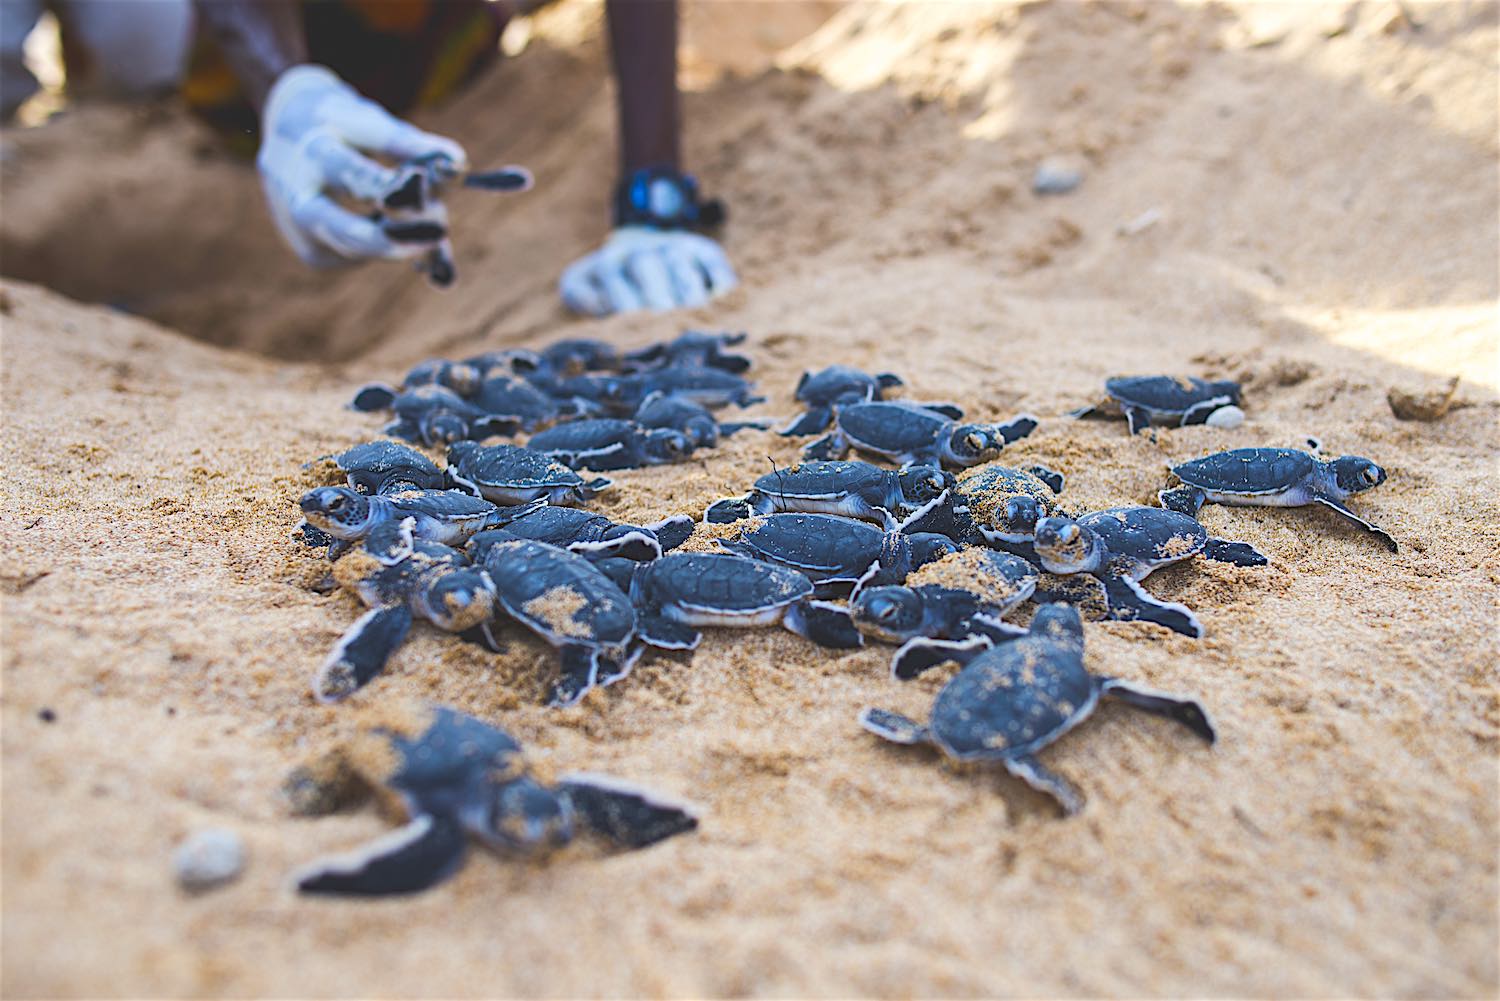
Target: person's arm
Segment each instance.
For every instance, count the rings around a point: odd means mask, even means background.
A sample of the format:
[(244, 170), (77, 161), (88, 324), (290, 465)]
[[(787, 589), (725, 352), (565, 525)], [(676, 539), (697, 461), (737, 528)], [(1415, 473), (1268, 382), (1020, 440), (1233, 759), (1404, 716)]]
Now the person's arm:
[(621, 177), (647, 167), (680, 168), (680, 125), (677, 74), (678, 10), (677, 0), (608, 0), (606, 11), (617, 86), (621, 167)]
[(304, 27), (298, 0), (196, 0), (196, 13), (220, 46), (228, 63), (258, 113), (262, 112), (269, 90), (286, 69), (308, 60)]

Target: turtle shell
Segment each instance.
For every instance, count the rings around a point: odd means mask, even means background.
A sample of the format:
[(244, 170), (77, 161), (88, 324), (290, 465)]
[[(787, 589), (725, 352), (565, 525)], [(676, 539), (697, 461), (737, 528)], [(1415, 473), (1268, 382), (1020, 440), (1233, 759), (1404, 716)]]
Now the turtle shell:
[(647, 600), (670, 613), (673, 609), (720, 618), (749, 618), (790, 605), (811, 595), (814, 587), (803, 574), (783, 567), (737, 555), (712, 553), (670, 553), (648, 566), (643, 574)]
[(1037, 520), (1062, 513), (1053, 490), (1037, 476), (1027, 471), (996, 464), (988, 464), (971, 469), (957, 478), (955, 490), (976, 523), (993, 532), (1008, 533), (1007, 508), (1011, 501), (1018, 498), (1028, 498), (1036, 502)]
[(893, 402), (868, 402), (842, 408), (838, 415), (839, 428), (854, 442), (866, 444), (879, 451), (893, 453), (915, 452), (930, 448), (939, 435), (951, 426), (952, 421), (936, 413)]
[(1143, 506), (1127, 506), (1091, 513), (1078, 518), (1076, 522), (1097, 534), (1109, 549), (1111, 565), (1121, 560), (1125, 565), (1155, 566), (1189, 558), (1206, 548), (1208, 531), (1194, 518), (1169, 509)]
[(519, 766), (520, 744), (506, 732), (469, 716), (444, 707), (436, 707), (432, 712), (432, 722), (426, 730), (415, 736), (389, 731), (380, 731), (400, 758), (400, 763), (387, 781), (395, 788), (421, 792), (426, 800), (438, 789), (451, 789), (455, 795), (461, 795), (473, 783), (483, 781), (492, 770), (508, 772)]
[(885, 533), (869, 523), (824, 514), (802, 513), (777, 513), (753, 520), (751, 529), (740, 536), (740, 542), (762, 557), (822, 578), (830, 576), (856, 578), (880, 556)]
[(564, 423), (532, 436), (527, 447), (537, 452), (565, 452), (578, 455), (580, 459), (586, 459), (589, 453), (605, 450), (631, 441), (639, 432), (636, 424), (630, 420), (610, 418), (588, 418)]
[(795, 399), (817, 406), (826, 406), (836, 403), (870, 401), (879, 397), (879, 385), (875, 377), (849, 366), (833, 365), (814, 373), (804, 373), (795, 391)]
[(636, 422), (645, 428), (663, 428), (681, 431), (691, 439), (695, 447), (712, 447), (717, 444), (720, 432), (718, 423), (710, 412), (700, 404), (683, 397), (664, 394), (655, 394), (644, 401), (633, 417)]
[(488, 377), (483, 382), (474, 398), (475, 405), (487, 414), (514, 419), (527, 426), (552, 420), (557, 417), (559, 410), (557, 402), (551, 397), (524, 380), (508, 375), (502, 374)]
[(1180, 378), (1168, 376), (1132, 376), (1107, 379), (1105, 384), (1106, 390), (1111, 397), (1123, 403), (1166, 414), (1182, 415), (1194, 407), (1223, 397), (1227, 403), (1238, 404), (1240, 396), (1240, 387), (1238, 383), (1227, 381), (1209, 382), (1197, 377)]
[(1174, 466), (1171, 471), (1186, 484), (1220, 493), (1250, 495), (1277, 493), (1303, 484), (1318, 469), (1318, 461), (1311, 455), (1300, 450), (1280, 448), (1241, 448), (1217, 453)]
[(673, 366), (619, 378), (611, 401), (618, 404), (631, 404), (633, 409), (654, 392), (683, 396), (707, 407), (720, 407), (732, 402), (744, 403), (750, 394), (750, 385), (745, 379), (724, 370), (713, 368), (694, 368)]
[(333, 457), (338, 468), (347, 474), (350, 485), (364, 493), (377, 493), (384, 485), (395, 482), (404, 482), (420, 488), (439, 489), (444, 483), (442, 470), (428, 457), (410, 447), (389, 441), (372, 441), (354, 447)]
[(985, 652), (971, 662), (943, 688), (935, 700), (930, 725), (934, 739), (945, 752), (958, 759), (1000, 758), (1029, 754), (1051, 743), (1091, 712), (1097, 700), (1096, 687), (1083, 662), (1081, 647), (1033, 633)]
[(594, 646), (624, 646), (635, 632), (635, 615), (629, 599), (614, 582), (581, 556), (545, 543), (524, 539), (494, 543), (485, 555), (485, 567), (494, 582), (498, 597), (511, 615), (553, 644), (572, 643)]
[(386, 496), (399, 513), (421, 514), (441, 522), (457, 522), (484, 516), (496, 510), (496, 505), (486, 500), (459, 491), (449, 490), (407, 490)]
[[(604, 531), (614, 525), (606, 516), (576, 508), (548, 504), (529, 514), (507, 524), (496, 537), (529, 539), (561, 547), (577, 541), (591, 541), (602, 536)], [(486, 544), (488, 532), (475, 535), (474, 543), (481, 548)]]
[(457, 442), (448, 451), (449, 466), (462, 478), (483, 487), (510, 488), (533, 488), (580, 485), (583, 481), (577, 472), (541, 452), (515, 445), (480, 446), (469, 442)]
[(834, 499), (873, 490), (881, 493), (891, 472), (868, 463), (856, 461), (807, 461), (762, 475), (755, 481), (754, 488), (761, 493), (809, 499)]
[(1039, 570), (1026, 560), (1012, 554), (979, 547), (967, 547), (917, 569), (908, 575), (905, 581), (906, 586), (914, 589), (926, 585), (935, 585), (972, 594), (988, 604), (1007, 610), (1027, 599), (1035, 591)]

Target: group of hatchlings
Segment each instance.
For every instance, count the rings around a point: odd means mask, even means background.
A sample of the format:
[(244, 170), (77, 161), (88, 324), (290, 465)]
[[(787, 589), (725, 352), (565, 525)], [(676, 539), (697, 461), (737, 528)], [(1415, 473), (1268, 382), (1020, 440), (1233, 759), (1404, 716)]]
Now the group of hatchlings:
[[(950, 660), (962, 668), (938, 693), (927, 724), (871, 707), (858, 717), (865, 730), (899, 744), (929, 744), (960, 761), (995, 761), (1073, 814), (1084, 801), (1073, 785), (1040, 764), (1036, 753), (1085, 719), (1103, 696), (1176, 720), (1212, 743), (1214, 727), (1199, 702), (1087, 671), (1082, 619), (1145, 620), (1194, 638), (1203, 630), (1190, 608), (1152, 597), (1139, 583), (1155, 569), (1199, 556), (1249, 567), (1268, 562), (1251, 546), (1210, 536), (1195, 517), (1202, 504), (1329, 507), (1394, 550), (1395, 540), (1345, 507), (1348, 496), (1383, 483), (1386, 472), (1369, 459), (1284, 448), (1240, 448), (1178, 464), (1158, 506), (1125, 506), (1079, 515), (1064, 508), (1064, 475), (1041, 466), (1011, 468), (996, 461), (1005, 447), (1038, 427), (1028, 414), (998, 424), (966, 423), (955, 405), (886, 398), (903, 380), (838, 366), (803, 375), (794, 395), (805, 411), (778, 433), (816, 438), (800, 463), (759, 477), (744, 496), (716, 501), (702, 517), (721, 552), (677, 551), (697, 527), (685, 514), (642, 525), (620, 524), (581, 507), (612, 484), (598, 472), (680, 461), (724, 436), (768, 422), (720, 423), (713, 411), (762, 401), (743, 377), (751, 362), (732, 350), (746, 335), (692, 333), (624, 355), (598, 341), (566, 340), (539, 352), (512, 350), (416, 366), (400, 385), (360, 389), (353, 408), (394, 414), (386, 434), (447, 452), (443, 467), (415, 448), (384, 439), (329, 457), (347, 485), (318, 487), (301, 498), (303, 541), (328, 550), (333, 578), (370, 608), (339, 640), (313, 682), (318, 699), (335, 703), (374, 681), (417, 619), (495, 649), (498, 624), (516, 621), (557, 650), (559, 668), (547, 702), (561, 708), (626, 677), (644, 649), (693, 650), (704, 628), (780, 625), (825, 648), (893, 645), (892, 674), (903, 681)], [(344, 801), (334, 775), (393, 796), (410, 820), (406, 827), (354, 854), (316, 863), (297, 877), (304, 893), (383, 894), (418, 891), (455, 871), (471, 835), (501, 851), (532, 853), (566, 843), (582, 828), (624, 847), (642, 847), (697, 826), (692, 810), (615, 779), (581, 774), (548, 785), (529, 773), (511, 736), (473, 717), (436, 706), (371, 723), (341, 758), (295, 771), (286, 789), (300, 812), (321, 813)], [(1069, 416), (1124, 416), (1132, 430), (1243, 420), (1237, 383), (1149, 376), (1107, 380), (1108, 401)], [(1026, 629), (1004, 619), (1027, 600), (1039, 605)], [(479, 444), (488, 437), (528, 432), (527, 444)], [(845, 460), (851, 450), (893, 466)]]

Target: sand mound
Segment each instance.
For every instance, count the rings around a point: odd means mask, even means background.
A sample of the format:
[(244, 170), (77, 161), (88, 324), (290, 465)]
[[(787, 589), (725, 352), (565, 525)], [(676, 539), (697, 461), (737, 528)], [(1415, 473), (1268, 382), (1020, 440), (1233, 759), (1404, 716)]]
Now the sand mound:
[[(11, 995), (1315, 995), (1492, 995), (1497, 988), (1496, 599), (1500, 560), (1497, 476), (1496, 7), (1417, 6), (1371, 3), (1266, 10), (1165, 4), (887, 5), (828, 7), (707, 5), (689, 10), (690, 158), (735, 213), (727, 241), (746, 287), (700, 314), (571, 322), (554, 303), (558, 270), (597, 239), (613, 124), (594, 9), (565, 5), (534, 24), (530, 46), (425, 125), (453, 132), (479, 163), (526, 162), (541, 181), (527, 198), (455, 201), (462, 282), (447, 296), (392, 268), (310, 277), (274, 242), (253, 174), (218, 155), (175, 113), (85, 107), (44, 129), (5, 136), (3, 272), (146, 315), (230, 351), (15, 281), (4, 284), (3, 677), (4, 992)], [(1222, 732), (1212, 751), (1158, 720), (1109, 707), (1045, 757), (1090, 797), (1085, 815), (1068, 822), (1004, 774), (954, 770), (863, 735), (853, 719), (869, 703), (922, 716), (941, 676), (901, 686), (887, 679), (888, 648), (830, 656), (779, 630), (711, 634), (694, 657), (649, 655), (628, 679), (563, 714), (540, 708), (551, 656), (517, 631), (499, 658), (420, 629), (362, 701), (430, 696), (502, 722), (550, 769), (607, 771), (697, 801), (702, 829), (643, 853), (512, 865), (480, 851), (448, 887), (408, 901), (358, 906), (296, 899), (285, 882), (295, 865), (384, 831), (374, 811), (296, 821), (276, 793), (284, 773), (322, 748), (341, 716), (310, 699), (311, 672), (359, 608), (313, 589), (325, 570), (289, 540), (307, 460), (371, 435), (377, 422), (341, 408), (354, 384), (425, 356), (585, 334), (641, 344), (687, 324), (748, 330), (768, 414), (786, 414), (799, 370), (835, 361), (903, 372), (915, 397), (954, 399), (982, 419), (1033, 411), (1044, 425), (1007, 455), (1065, 470), (1077, 506), (1150, 501), (1168, 463), (1221, 447), (1323, 440), (1328, 451), (1372, 455), (1391, 475), (1357, 507), (1403, 542), (1395, 558), (1322, 512), (1205, 508), (1206, 525), (1272, 555), (1263, 571), (1196, 562), (1152, 577), (1153, 592), (1196, 608), (1209, 633), (1197, 642), (1124, 622), (1089, 626), (1092, 667), (1204, 698)], [(1247, 424), (1127, 438), (1121, 425), (1062, 421), (1110, 373), (1161, 369), (1245, 379)], [(796, 449), (752, 431), (688, 466), (626, 474), (599, 509), (621, 519), (697, 512)], [(233, 826), (250, 844), (247, 874), (227, 889), (189, 900), (171, 883), (169, 849), (190, 829)], [(1430, 392), (1461, 376), (1455, 407), (1436, 423), (1397, 420), (1386, 395)], [(1030, 173), (1049, 155), (1075, 156), (1087, 177), (1072, 196), (1032, 196)]]

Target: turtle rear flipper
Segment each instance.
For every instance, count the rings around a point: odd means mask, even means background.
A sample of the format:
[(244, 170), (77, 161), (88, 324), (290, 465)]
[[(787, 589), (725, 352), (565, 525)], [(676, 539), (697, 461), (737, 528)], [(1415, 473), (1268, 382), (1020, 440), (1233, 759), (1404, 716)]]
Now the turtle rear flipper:
[(778, 432), (782, 437), (800, 436), (810, 436), (824, 432), (833, 421), (833, 412), (831, 407), (811, 407), (789, 425)]
[(399, 392), (396, 388), (384, 383), (372, 383), (359, 388), (349, 405), (351, 409), (362, 412), (375, 412), (392, 409), (395, 399)]
[(1009, 772), (1035, 789), (1048, 795), (1055, 800), (1065, 815), (1071, 816), (1080, 811), (1084, 804), (1084, 797), (1071, 782), (1047, 769), (1031, 755), (1022, 755), (1003, 759), (1003, 763)]
[(1101, 578), (1108, 596), (1111, 618), (1122, 621), (1143, 621), (1152, 622), (1192, 638), (1202, 638), (1203, 628), (1190, 609), (1178, 603), (1163, 602), (1150, 595), (1131, 578), (1110, 575)]
[(855, 627), (846, 608), (824, 601), (806, 600), (788, 608), (782, 620), (785, 627), (800, 636), (826, 648), (841, 649), (851, 649), (863, 646), (863, 637)]
[(1229, 563), (1239, 566), (1247, 567), (1268, 565), (1269, 560), (1247, 543), (1231, 541), (1216, 537), (1209, 537), (1202, 555), (1211, 560)]
[(454, 816), (425, 814), (415, 818), (403, 828), (375, 840), (359, 850), (314, 863), (296, 874), (296, 887), (301, 893), (356, 896), (377, 896), (412, 893), (427, 889), (452, 875), (462, 863), (466, 847), (466, 835), (458, 819)]
[(1328, 497), (1314, 497), (1315, 502), (1331, 509), (1349, 521), (1363, 529), (1377, 538), (1393, 553), (1399, 551), (1398, 543), (1393, 537), (1383, 530), (1360, 517), (1341, 503)]
[(694, 650), (702, 640), (702, 633), (689, 626), (678, 623), (658, 614), (637, 613), (637, 629), (639, 637), (647, 644), (663, 649), (676, 650)]
[(595, 683), (599, 668), (599, 651), (595, 648), (578, 644), (567, 644), (560, 649), (561, 662), (559, 678), (550, 691), (546, 704), (553, 707), (564, 708), (576, 705)]
[(365, 614), (348, 629), (320, 668), (313, 685), (317, 698), (324, 703), (341, 700), (363, 687), (382, 671), (390, 657), (404, 640), (412, 623), (412, 613), (405, 603), (373, 609)]
[(1150, 428), (1152, 424), (1149, 411), (1142, 407), (1127, 405), (1122, 405), (1122, 409), (1128, 424), (1129, 433), (1133, 435)]
[(1158, 492), (1158, 501), (1163, 508), (1184, 514), (1195, 518), (1206, 500), (1205, 492), (1195, 487), (1184, 486), (1173, 489), (1165, 489)]
[(930, 729), (903, 715), (887, 710), (870, 707), (862, 711), (859, 717), (859, 722), (864, 729), (894, 743), (906, 745), (915, 745), (930, 742), (932, 738)]
[(660, 521), (642, 526), (654, 534), (663, 553), (673, 550), (687, 541), (694, 531), (695, 521), (686, 515), (675, 515)]
[(1072, 419), (1091, 419), (1105, 416), (1097, 405), (1089, 405), (1074, 410), (1067, 413), (1066, 416)]
[(975, 657), (992, 647), (993, 643), (987, 635), (975, 634), (960, 640), (950, 640), (926, 637), (916, 637), (903, 644), (892, 657), (891, 664), (892, 678), (903, 681), (912, 680), (932, 668), (951, 661), (962, 667)]
[(1138, 709), (1178, 721), (1211, 744), (1216, 741), (1216, 733), (1212, 722), (1206, 711), (1199, 702), (1193, 699), (1176, 696), (1141, 686), (1116, 678), (1102, 678), (1099, 682), (1100, 693), (1128, 704)]
[(568, 800), (577, 816), (594, 832), (625, 848), (638, 849), (695, 829), (699, 820), (686, 804), (673, 802), (640, 788), (610, 777), (581, 773), (568, 776), (556, 786), (556, 791)]

